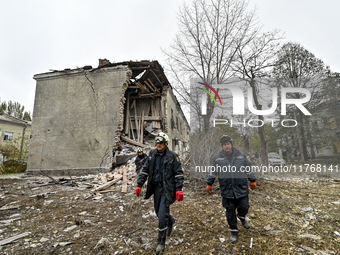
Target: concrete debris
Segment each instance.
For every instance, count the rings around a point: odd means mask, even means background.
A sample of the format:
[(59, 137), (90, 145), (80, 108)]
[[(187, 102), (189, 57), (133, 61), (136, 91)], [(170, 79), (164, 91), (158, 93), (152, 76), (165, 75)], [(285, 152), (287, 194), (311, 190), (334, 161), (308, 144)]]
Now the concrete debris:
[(48, 205), (54, 201), (55, 200), (48, 200), (44, 201), (43, 205)]
[(269, 225), (268, 225), (263, 228), (267, 231), (270, 231), (275, 230)]
[(179, 239), (173, 239), (174, 243), (175, 247), (176, 246), (183, 243), (183, 239), (181, 238), (177, 238)]
[(79, 238), (80, 236), (80, 231), (78, 230), (74, 236), (74, 238)]
[(74, 242), (57, 242), (59, 243), (55, 243), (53, 246), (53, 247), (57, 247), (58, 245), (63, 247), (67, 245), (74, 244), (76, 243)]
[(0, 209), (0, 211), (7, 210), (18, 209), (22, 206), (20, 205), (14, 206), (8, 205), (4, 205), (6, 206), (2, 206)]
[(13, 222), (14, 221), (21, 219), (21, 217), (17, 217), (19, 218), (15, 218), (6, 220), (1, 220), (0, 223), (2, 224), (6, 224), (7, 225)]
[(96, 225), (89, 220), (84, 220), (85, 227), (86, 226), (93, 226)]
[(219, 238), (220, 242), (223, 243), (224, 243), (226, 239), (224, 238)]
[(106, 238), (101, 238), (98, 242), (94, 248), (95, 249), (106, 246), (110, 245), (110, 241)]
[(308, 234), (303, 234), (299, 236), (302, 238), (310, 238), (314, 240), (321, 240), (321, 237), (316, 235)]
[(11, 237), (0, 241), (0, 246), (11, 243), (16, 240), (27, 236), (31, 234), (31, 232), (27, 232), (14, 236)]
[(103, 196), (104, 195), (100, 194), (99, 195), (91, 199), (94, 200), (99, 200), (103, 198)]
[(13, 218), (21, 216), (21, 214), (19, 213), (11, 215), (10, 214), (9, 218)]
[(313, 254), (324, 255), (330, 255), (330, 254), (323, 251), (318, 250), (320, 251), (318, 251), (314, 249), (307, 246), (302, 246), (302, 249), (307, 250), (305, 251), (313, 252)]
[(67, 232), (72, 230), (78, 227), (76, 226), (78, 225), (74, 225), (72, 226), (65, 229), (64, 228), (64, 232)]
[(310, 219), (311, 220), (316, 220), (316, 216), (314, 214), (310, 213), (309, 213), (305, 215), (307, 216), (306, 217)]
[(40, 242), (45, 242), (50, 240), (47, 238), (42, 237), (39, 241)]
[(308, 212), (313, 211), (313, 208), (311, 207), (305, 207), (300, 209), (303, 210), (301, 211)]

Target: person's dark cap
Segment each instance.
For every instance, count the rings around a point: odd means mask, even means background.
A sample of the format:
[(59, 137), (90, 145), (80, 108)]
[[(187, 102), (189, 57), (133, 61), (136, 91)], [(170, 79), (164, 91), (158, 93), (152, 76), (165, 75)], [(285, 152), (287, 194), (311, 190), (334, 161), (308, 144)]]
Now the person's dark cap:
[(221, 145), (222, 145), (227, 142), (230, 142), (232, 145), (232, 138), (228, 135), (223, 135), (220, 140)]

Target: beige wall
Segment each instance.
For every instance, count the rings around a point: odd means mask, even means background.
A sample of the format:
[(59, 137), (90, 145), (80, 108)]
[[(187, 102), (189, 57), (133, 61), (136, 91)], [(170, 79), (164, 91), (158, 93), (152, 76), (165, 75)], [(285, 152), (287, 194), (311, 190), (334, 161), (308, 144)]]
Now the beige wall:
[(49, 172), (54, 175), (81, 175), (98, 171), (108, 171), (112, 166), (113, 152), (117, 144), (117, 136), (122, 129), (123, 120), (124, 94), (128, 84), (125, 82), (130, 78), (131, 72), (128, 67), (122, 66), (97, 69), (86, 71), (81, 69), (34, 75), (37, 82), (33, 117), (34, 121), (32, 127), (32, 138), (30, 143), (27, 174), (35, 174), (41, 169)]
[[(0, 140), (0, 144), (3, 144), (7, 142), (5, 141), (4, 140), (4, 136), (5, 132), (12, 132), (13, 134), (13, 140), (17, 139), (18, 138), (22, 138), (23, 131), (25, 127), (24, 125), (14, 124), (0, 121), (0, 134), (1, 132)], [(25, 137), (31, 135), (31, 128), (32, 127), (28, 126), (25, 131)]]
[[(166, 91), (166, 97), (167, 129), (166, 131), (170, 139), (169, 148), (174, 151), (182, 157), (184, 157), (185, 152), (185, 148), (182, 146), (184, 142), (188, 147), (189, 137), (189, 130), (190, 132), (189, 126), (181, 109), (175, 97), (171, 88), (169, 87), (165, 87)], [(175, 138), (178, 138), (179, 143), (176, 147), (175, 143)], [(175, 128), (172, 127), (172, 116), (175, 123)]]

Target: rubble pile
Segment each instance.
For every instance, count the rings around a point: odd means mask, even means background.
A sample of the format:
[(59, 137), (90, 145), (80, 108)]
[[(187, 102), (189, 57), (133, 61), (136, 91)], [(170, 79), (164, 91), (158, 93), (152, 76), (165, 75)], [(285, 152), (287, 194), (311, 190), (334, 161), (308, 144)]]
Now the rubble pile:
[[(141, 196), (136, 198), (135, 191), (137, 177), (134, 166), (134, 157), (127, 163), (116, 168), (111, 172), (78, 177), (71, 176), (60, 178), (46, 176), (36, 177), (19, 176), (15, 178), (0, 179), (0, 254), (139, 254), (153, 254), (156, 246), (158, 221), (153, 208), (153, 199), (143, 200), (145, 190), (143, 186)], [(173, 232), (167, 240), (166, 253), (171, 254), (321, 254), (337, 254), (340, 249), (340, 220), (339, 216), (340, 204), (339, 192), (340, 184), (339, 179), (325, 178), (282, 178), (263, 176), (258, 179), (258, 186), (254, 191), (250, 191), (250, 210), (248, 216), (251, 227), (248, 231), (240, 226), (239, 241), (235, 244), (228, 243), (230, 232), (225, 216), (225, 210), (222, 206), (218, 183), (214, 183), (212, 195), (206, 193), (206, 183), (204, 179), (190, 179), (185, 169), (184, 198), (183, 202), (175, 202), (171, 207), (171, 213), (176, 220)]]

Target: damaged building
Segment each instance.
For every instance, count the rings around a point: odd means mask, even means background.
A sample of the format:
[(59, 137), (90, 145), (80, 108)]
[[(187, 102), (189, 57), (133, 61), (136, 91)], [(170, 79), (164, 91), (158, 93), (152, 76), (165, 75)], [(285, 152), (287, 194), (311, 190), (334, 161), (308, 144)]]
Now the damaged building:
[(135, 147), (154, 148), (154, 137), (161, 131), (166, 132), (170, 137), (169, 148), (183, 158), (188, 150), (189, 134), (189, 125), (174, 94), (173, 90), (158, 61), (135, 61), (112, 63), (105, 59), (99, 61), (99, 65), (96, 69), (88, 65), (82, 68), (58, 70), (34, 75), (34, 78), (37, 82), (33, 116), (32, 133), (29, 152), (28, 165), (26, 173), (31, 175), (38, 174), (41, 169), (52, 175), (82, 175), (90, 173), (106, 172), (111, 170), (122, 148), (126, 148), (128, 144)]

